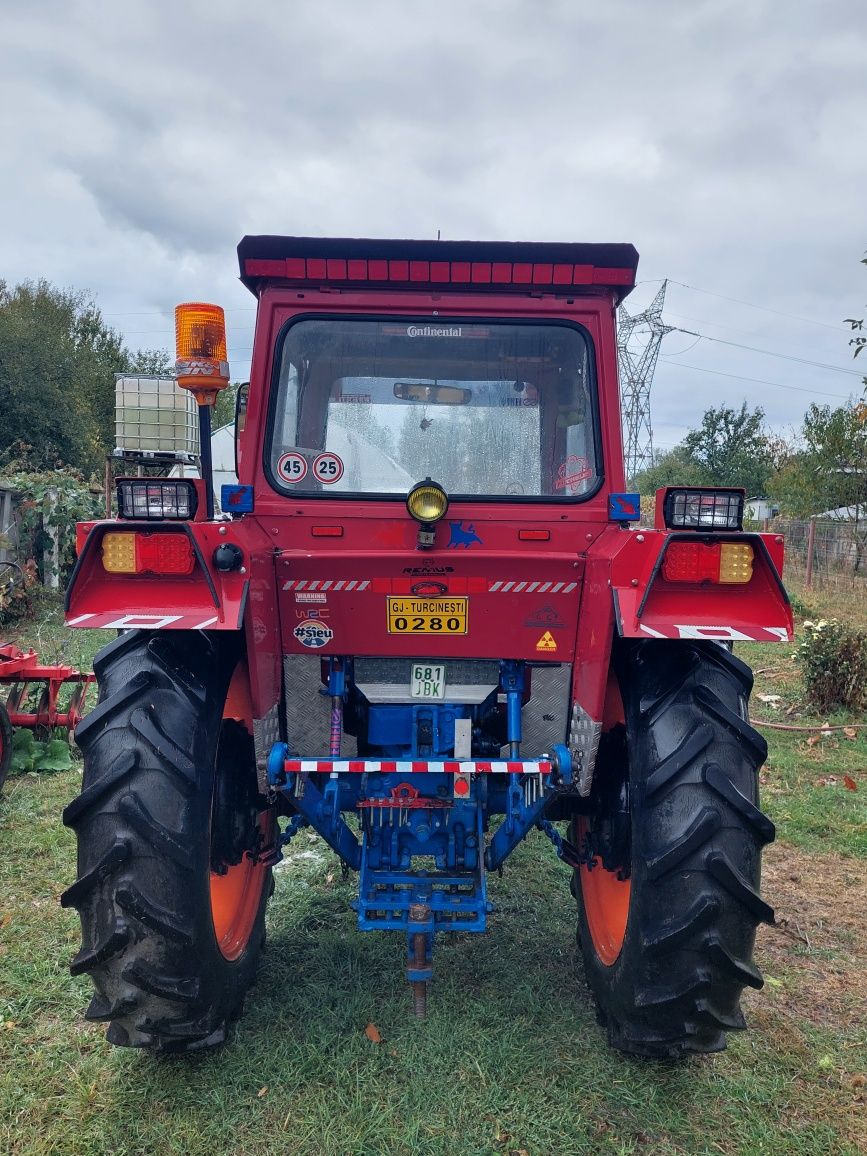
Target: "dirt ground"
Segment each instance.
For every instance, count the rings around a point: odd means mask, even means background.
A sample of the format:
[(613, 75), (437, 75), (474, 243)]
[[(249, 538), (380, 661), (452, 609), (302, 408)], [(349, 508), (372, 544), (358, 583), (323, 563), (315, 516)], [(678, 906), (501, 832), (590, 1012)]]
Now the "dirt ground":
[(862, 860), (806, 852), (781, 843), (766, 848), (763, 864), (763, 895), (775, 908), (777, 926), (760, 928), (757, 947), (763, 969), (774, 978), (789, 973), (792, 980), (779, 987), (779, 1007), (788, 1007), (817, 1024), (845, 1021), (846, 1016), (856, 1015), (862, 1024), (867, 1025), (867, 877)]
[[(764, 850), (762, 894), (775, 907), (776, 925), (759, 927), (755, 956), (766, 981), (762, 992), (744, 991), (743, 1004), (750, 1025), (776, 1039), (789, 1051), (802, 1052), (805, 1063), (811, 1063), (811, 1050), (804, 1028), (813, 1029), (818, 1038), (831, 1028), (849, 1025), (849, 1038), (836, 1058), (820, 1057), (829, 1093), (825, 1106), (841, 1136), (845, 1136), (858, 1150), (867, 1153), (867, 1073), (861, 1065), (867, 1040), (867, 877), (862, 859), (814, 853), (777, 843)], [(797, 1086), (793, 1086), (790, 1112), (794, 1118), (802, 1114)], [(805, 1112), (816, 1114), (817, 1105)]]

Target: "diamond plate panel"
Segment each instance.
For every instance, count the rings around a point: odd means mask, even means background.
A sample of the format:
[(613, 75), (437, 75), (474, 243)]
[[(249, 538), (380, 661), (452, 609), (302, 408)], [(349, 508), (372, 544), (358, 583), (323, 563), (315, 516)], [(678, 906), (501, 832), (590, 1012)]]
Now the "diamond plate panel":
[(571, 668), (568, 664), (556, 665), (545, 664), (531, 669), (531, 698), (522, 710), (522, 733), (521, 758), (537, 758), (550, 751), (553, 744), (565, 742), (569, 715)]
[[(321, 681), (321, 658), (304, 655), (285, 655), (284, 660), (284, 683), (286, 707), (286, 740), (291, 754), (303, 757), (328, 757), (330, 742), (330, 701), (327, 695), (320, 694), (320, 690), (325, 689)], [(348, 758), (357, 755), (357, 742), (353, 736), (344, 735), (341, 754)]]
[(578, 794), (586, 798), (591, 790), (595, 765), (603, 724), (594, 720), (577, 701), (573, 705), (569, 731), (569, 747), (578, 766)]
[(273, 744), (281, 740), (280, 709), (279, 704), (275, 704), (262, 719), (253, 719), (253, 730), (258, 786), (261, 794), (268, 794), (269, 790), (267, 767), (267, 759)]

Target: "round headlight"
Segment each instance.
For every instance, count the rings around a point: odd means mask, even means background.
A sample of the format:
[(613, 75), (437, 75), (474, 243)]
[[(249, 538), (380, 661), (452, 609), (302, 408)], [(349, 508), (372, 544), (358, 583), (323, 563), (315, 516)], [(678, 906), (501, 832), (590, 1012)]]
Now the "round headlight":
[(436, 483), (426, 478), (425, 481), (418, 484), (409, 492), (406, 503), (408, 511), (417, 522), (424, 524), (435, 523), (444, 517), (448, 509), (448, 498), (444, 490)]

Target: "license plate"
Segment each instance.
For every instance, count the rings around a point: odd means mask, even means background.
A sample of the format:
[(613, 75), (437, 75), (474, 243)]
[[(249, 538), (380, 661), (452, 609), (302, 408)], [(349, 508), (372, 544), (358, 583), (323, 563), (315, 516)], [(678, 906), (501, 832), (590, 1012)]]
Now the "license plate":
[(410, 695), (412, 699), (445, 700), (446, 678), (446, 669), (444, 665), (423, 664), (419, 663), (412, 666)]
[(434, 599), (389, 597), (387, 606), (388, 620), (388, 632), (395, 634), (467, 634), (468, 598)]

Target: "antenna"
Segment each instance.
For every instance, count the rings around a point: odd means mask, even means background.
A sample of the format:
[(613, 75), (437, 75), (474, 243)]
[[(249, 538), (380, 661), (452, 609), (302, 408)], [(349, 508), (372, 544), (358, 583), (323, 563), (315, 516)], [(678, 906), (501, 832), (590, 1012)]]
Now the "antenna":
[[(676, 328), (662, 323), (662, 312), (667, 284), (666, 278), (648, 308), (632, 317), (621, 304), (619, 311), (617, 343), (624, 439), (625, 472), (627, 480), (631, 480), (642, 470), (653, 464), (653, 453), (650, 396), (652, 382), (662, 338)], [(630, 348), (632, 337), (647, 334), (647, 339), (643, 346)]]

